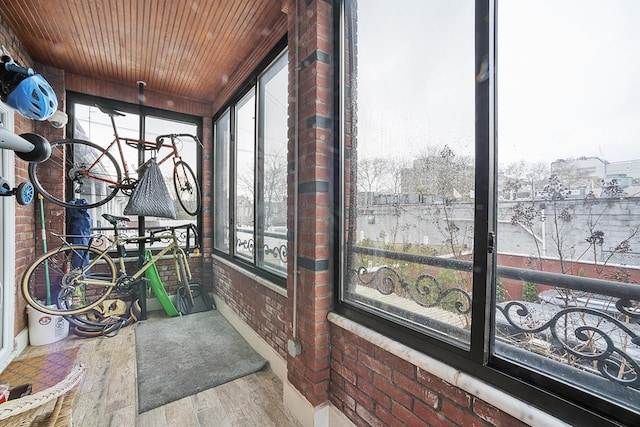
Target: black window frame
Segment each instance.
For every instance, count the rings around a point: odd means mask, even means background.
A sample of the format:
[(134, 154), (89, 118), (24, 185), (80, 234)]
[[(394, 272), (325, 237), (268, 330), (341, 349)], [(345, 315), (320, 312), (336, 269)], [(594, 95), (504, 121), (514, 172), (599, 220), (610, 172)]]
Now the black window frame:
[[(286, 290), (287, 285), (286, 270), (282, 276), (275, 273), (246, 258), (236, 255), (235, 212), (236, 189), (235, 185), (236, 141), (235, 137), (236, 121), (235, 107), (253, 90), (257, 99), (258, 85), (260, 76), (279, 58), (283, 55), (288, 55), (288, 36), (284, 35), (277, 43), (222, 107), (212, 116), (214, 153), (216, 141), (216, 123), (228, 111), (230, 123), (229, 172), (228, 182), (229, 188), (228, 200), (229, 216), (229, 252), (227, 253), (212, 246), (212, 252), (216, 255), (239, 267)], [(254, 221), (259, 215), (258, 202), (259, 198), (257, 194), (254, 200)], [(211, 157), (213, 175), (216, 175), (216, 158)], [(212, 218), (212, 233), (217, 233), (215, 218)], [(212, 202), (216, 204), (216, 190), (212, 187)], [(256, 145), (255, 150), (256, 156), (259, 148), (256, 136)], [(287, 233), (287, 245), (290, 240), (290, 233)], [(257, 135), (258, 117), (256, 117), (256, 134)], [(254, 165), (257, 174), (258, 164)], [(256, 104), (256, 115), (258, 108)], [(257, 260), (257, 256), (253, 258)]]
[[(114, 109), (125, 113), (136, 114), (142, 117), (151, 116), (165, 119), (192, 123), (197, 126), (197, 136), (202, 142), (203, 134), (203, 121), (202, 117), (174, 111), (116, 100), (78, 92), (66, 91), (66, 102), (68, 109), (69, 120), (67, 124), (66, 131), (67, 135), (73, 135), (74, 127), (74, 104), (94, 105), (98, 104), (105, 107)], [(202, 174), (203, 168), (203, 156), (202, 147), (196, 147), (196, 155), (197, 161), (194, 171), (201, 189), (203, 184)], [(202, 208), (196, 217), (196, 228), (198, 235), (198, 239), (200, 246), (202, 241), (202, 222), (203, 214)], [(142, 224), (138, 231), (143, 232), (146, 228), (146, 224)]]
[[(473, 289), (471, 343), (468, 350), (429, 335), (420, 333), (361, 308), (341, 298), (341, 287), (346, 273), (341, 266), (335, 286), (334, 299), (335, 312), (403, 344), (471, 375), (564, 421), (579, 425), (632, 425), (638, 421), (638, 414), (624, 408), (613, 405), (576, 386), (554, 380), (493, 354), (491, 348), (496, 313), (491, 309), (495, 294), (493, 283), (496, 269), (493, 254), (493, 236), (497, 227), (495, 212), (497, 208), (495, 197), (497, 180), (495, 166), (494, 103), (496, 89), (493, 76), (495, 60), (495, 33), (497, 0), (475, 0), (475, 71), (480, 70), (484, 63), (490, 65), (491, 78), (476, 83), (475, 103), (476, 119), (475, 135), (476, 147), (476, 198), (473, 272)], [(345, 8), (348, 0), (334, 2), (333, 18), (334, 66), (334, 136), (335, 151), (334, 166), (337, 176), (334, 189), (334, 204), (339, 212), (343, 212), (343, 198), (345, 182), (343, 138), (345, 133), (344, 102), (344, 56), (346, 38), (343, 32), (346, 27)], [(334, 236), (337, 242), (334, 254), (336, 260), (342, 260), (342, 224), (335, 225)], [(388, 7), (401, 7), (390, 3)]]

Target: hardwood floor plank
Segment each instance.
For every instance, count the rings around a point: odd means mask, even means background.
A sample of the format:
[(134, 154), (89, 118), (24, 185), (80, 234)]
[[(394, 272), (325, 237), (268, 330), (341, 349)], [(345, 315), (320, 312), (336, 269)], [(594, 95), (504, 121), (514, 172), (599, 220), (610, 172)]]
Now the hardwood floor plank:
[(164, 406), (156, 409), (137, 415), (137, 427), (168, 427), (167, 421), (165, 413)]
[(131, 405), (129, 406), (110, 413), (106, 417), (106, 426), (112, 427), (135, 426), (137, 417), (137, 405)]
[(200, 424), (196, 415), (196, 410), (193, 405), (193, 398), (190, 396), (165, 405), (164, 404), (167, 423), (168, 426), (195, 427), (200, 427)]
[(74, 407), (74, 427), (86, 427), (136, 426), (141, 427), (257, 427), (300, 427), (299, 423), (289, 414), (282, 404), (282, 383), (268, 367), (258, 372), (138, 415), (136, 354), (135, 345), (135, 325), (124, 328), (114, 337), (81, 338), (71, 335), (60, 342), (25, 349), (19, 358), (31, 357), (79, 346), (76, 362), (84, 364), (87, 370), (76, 396)]

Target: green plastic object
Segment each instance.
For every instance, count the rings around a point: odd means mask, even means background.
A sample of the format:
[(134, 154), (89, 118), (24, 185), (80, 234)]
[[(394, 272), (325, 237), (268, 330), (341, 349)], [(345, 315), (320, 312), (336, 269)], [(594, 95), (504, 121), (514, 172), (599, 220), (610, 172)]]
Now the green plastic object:
[[(179, 313), (175, 306), (170, 299), (161, 281), (155, 264), (145, 271), (145, 277), (148, 279), (150, 287), (164, 309), (167, 315), (171, 317), (179, 316)], [(146, 261), (151, 260), (153, 256), (149, 249), (145, 249), (145, 257)]]

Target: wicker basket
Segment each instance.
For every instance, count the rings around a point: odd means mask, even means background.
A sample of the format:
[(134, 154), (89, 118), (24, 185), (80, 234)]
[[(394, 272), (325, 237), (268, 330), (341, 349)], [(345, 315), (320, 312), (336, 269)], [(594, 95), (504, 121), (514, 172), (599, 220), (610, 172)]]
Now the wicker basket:
[(0, 425), (4, 427), (25, 426), (51, 426), (60, 427), (72, 426), (72, 407), (78, 385), (85, 371), (84, 365), (76, 365), (66, 377), (56, 385), (36, 393), (0, 404)]

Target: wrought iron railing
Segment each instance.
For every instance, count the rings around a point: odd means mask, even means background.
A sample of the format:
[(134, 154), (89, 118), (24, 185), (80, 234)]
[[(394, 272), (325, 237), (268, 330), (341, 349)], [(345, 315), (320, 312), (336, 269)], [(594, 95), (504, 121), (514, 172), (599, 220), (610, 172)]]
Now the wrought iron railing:
[[(507, 301), (496, 304), (496, 341), (500, 348), (515, 347), (577, 369), (601, 376), (619, 385), (640, 389), (640, 285), (503, 266), (497, 266), (497, 277), (544, 285), (548, 291), (541, 293), (537, 302)], [(381, 295), (395, 294), (424, 307), (439, 307), (457, 315), (469, 314), (471, 304), (470, 288), (472, 261), (403, 253), (365, 247), (353, 247), (351, 287), (366, 287)], [(387, 310), (402, 318), (415, 319), (417, 314), (410, 309), (376, 303), (375, 298), (368, 297), (374, 310)], [(446, 270), (465, 273), (464, 281), (445, 283), (439, 275)], [(347, 298), (353, 296), (361, 302), (368, 300), (359, 295), (347, 292)], [(455, 327), (446, 325), (449, 334)], [(457, 331), (458, 336), (464, 336), (466, 331)], [(364, 257), (368, 258), (366, 267), (362, 261)], [(411, 277), (401, 272), (410, 270)]]
[[(200, 245), (198, 235), (194, 233), (194, 230), (188, 222), (183, 225), (173, 227), (177, 230), (175, 233), (179, 243), (183, 246), (195, 247)], [(139, 235), (139, 230), (135, 227), (120, 226), (118, 230), (121, 237), (135, 237)], [(167, 226), (152, 226), (148, 227), (145, 227), (145, 235), (155, 234), (157, 236), (161, 235), (161, 231), (167, 229)], [(99, 234), (103, 233), (108, 236), (113, 234), (113, 227), (93, 227), (91, 230), (92, 234)], [(163, 247), (170, 242), (168, 235), (167, 238), (156, 239), (150, 247), (156, 248)], [(128, 248), (134, 249), (138, 246), (137, 242), (132, 242), (127, 244)]]
[[(263, 234), (265, 242), (263, 245), (263, 252), (265, 259), (270, 258), (273, 260), (286, 265), (287, 261), (287, 235), (283, 233), (269, 232), (264, 232)], [(254, 254), (255, 246), (252, 229), (247, 229), (245, 230), (238, 230), (240, 236), (240, 232), (244, 232), (249, 236), (245, 237), (236, 237), (236, 249), (240, 252)]]

